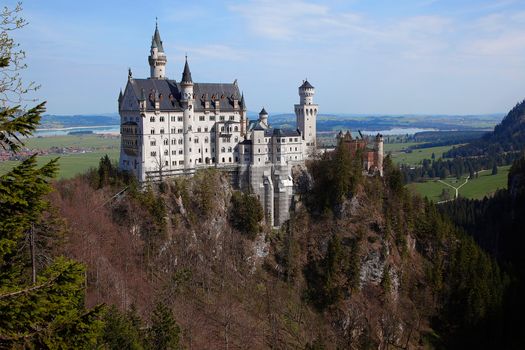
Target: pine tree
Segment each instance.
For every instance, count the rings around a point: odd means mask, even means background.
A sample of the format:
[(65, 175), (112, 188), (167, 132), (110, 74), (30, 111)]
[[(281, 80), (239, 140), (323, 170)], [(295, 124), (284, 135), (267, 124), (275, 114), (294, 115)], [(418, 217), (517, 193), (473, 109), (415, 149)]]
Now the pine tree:
[(149, 334), (149, 345), (150, 349), (167, 350), (179, 349), (180, 329), (175, 320), (170, 309), (166, 305), (161, 302), (157, 302), (151, 318), (151, 326), (148, 332)]
[[(24, 237), (39, 220), (49, 204), (43, 197), (52, 190), (50, 183), (57, 170), (57, 159), (53, 160), (38, 169), (34, 154), (0, 178), (0, 348), (79, 348), (94, 347), (98, 341), (102, 324), (99, 320), (101, 306), (87, 311), (84, 306), (85, 280), (85, 269), (80, 263), (64, 258), (57, 258), (35, 276), (34, 282), (26, 269), (21, 256), (24, 246)], [(0, 70), (0, 105), (0, 146), (15, 153), (24, 144), (19, 136), (30, 136), (36, 128), (44, 109), (44, 102), (26, 111), (17, 106), (9, 106), (10, 101), (15, 100), (25, 93), (29, 87), (24, 87), (20, 79), (20, 71), (24, 66), (20, 60), (23, 55), (8, 34), (26, 24), (19, 16), (21, 9), (20, 4), (13, 10), (5, 9), (0, 15)]]
[(496, 162), (494, 162), (492, 170), (492, 175), (497, 175), (498, 171), (498, 168)]

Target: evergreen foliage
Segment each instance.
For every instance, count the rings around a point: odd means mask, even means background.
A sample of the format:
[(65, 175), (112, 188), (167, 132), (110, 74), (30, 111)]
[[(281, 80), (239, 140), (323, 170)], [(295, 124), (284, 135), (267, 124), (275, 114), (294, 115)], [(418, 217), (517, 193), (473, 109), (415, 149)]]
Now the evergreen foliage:
[(263, 218), (263, 209), (258, 199), (253, 195), (237, 191), (232, 194), (230, 214), (230, 221), (232, 226), (252, 239), (256, 236), (259, 231), (259, 224)]
[[(27, 348), (31, 349), (56, 348), (85, 348), (94, 347), (98, 341), (102, 325), (100, 319), (101, 306), (87, 311), (84, 306), (85, 269), (81, 264), (68, 259), (57, 257), (36, 274), (36, 279), (32, 281), (24, 263), (24, 237), (34, 225), (40, 222), (44, 211), (48, 208), (48, 202), (43, 197), (52, 190), (50, 182), (57, 169), (56, 159), (38, 169), (34, 154), (0, 178), (0, 348)], [(0, 92), (2, 105), (6, 105), (10, 100), (6, 94), (23, 94), (26, 90), (20, 88), (18, 72), (19, 66), (18, 57), (13, 49), (14, 43), (7, 34), (12, 30), (19, 28), (23, 22), (19, 19), (18, 12), (22, 9), (18, 6), (13, 12), (6, 8), (2, 11), (0, 25), (2, 32), (0, 36), (0, 67), (2, 75), (0, 83)], [(27, 111), (21, 110), (19, 106), (2, 108), (0, 112), (0, 146), (15, 152), (23, 145), (19, 136), (29, 136), (34, 131), (44, 110), (44, 102)]]
[(173, 316), (171, 311), (164, 303), (157, 302), (151, 318), (151, 326), (148, 331), (148, 341), (150, 349), (155, 349), (172, 350), (179, 349), (180, 334), (180, 330)]

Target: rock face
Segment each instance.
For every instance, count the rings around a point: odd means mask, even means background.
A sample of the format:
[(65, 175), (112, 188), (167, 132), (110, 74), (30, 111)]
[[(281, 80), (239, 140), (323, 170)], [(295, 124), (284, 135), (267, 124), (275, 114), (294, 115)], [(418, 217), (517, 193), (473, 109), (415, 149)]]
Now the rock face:
[[(219, 172), (208, 170), (196, 173), (193, 177), (169, 179), (161, 186), (154, 185), (150, 190), (130, 194), (96, 220), (86, 209), (106, 200), (105, 196), (111, 196), (112, 190), (89, 191), (86, 184), (74, 184), (69, 191), (59, 189), (55, 202), (69, 222), (83, 224), (70, 227), (76, 233), (70, 238), (71, 254), (88, 265), (88, 300), (92, 305), (103, 302), (127, 307), (136, 303), (144, 315), (148, 315), (154, 300), (161, 299), (171, 308), (185, 335), (185, 346), (189, 348), (223, 348), (227, 337), (229, 348), (242, 348), (249, 344), (252, 349), (275, 348), (303, 348), (322, 342), (329, 348), (378, 348), (387, 344), (405, 345), (405, 338), (412, 336), (411, 345), (417, 344), (417, 337), (408, 332), (418, 310), (406, 293), (405, 282), (416, 290), (427, 283), (419, 272), (418, 250), (403, 206), (388, 197), (380, 179), (368, 179), (340, 206), (338, 215), (328, 213), (312, 214), (305, 198), (312, 187), (312, 178), (305, 168), (293, 168), (297, 204), (290, 218), (279, 230), (262, 225), (260, 232), (253, 238), (236, 231), (231, 219), (233, 189), (228, 178)], [(324, 305), (318, 305), (316, 298), (324, 298)], [(85, 198), (82, 204), (73, 198)]]

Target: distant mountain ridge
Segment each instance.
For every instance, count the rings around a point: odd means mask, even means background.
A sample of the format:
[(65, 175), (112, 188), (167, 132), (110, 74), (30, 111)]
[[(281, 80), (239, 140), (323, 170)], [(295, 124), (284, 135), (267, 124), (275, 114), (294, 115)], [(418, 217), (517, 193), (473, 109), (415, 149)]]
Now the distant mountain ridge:
[(75, 127), (103, 126), (114, 125), (120, 125), (120, 118), (118, 114), (98, 114), (96, 115), (44, 115), (41, 120), (40, 129), (64, 128)]
[(445, 156), (450, 157), (463, 156), (461, 157), (488, 155), (493, 155), (505, 152), (519, 152), (525, 150), (525, 100), (524, 100), (511, 109), (499, 124), (495, 126), (494, 130), (485, 134), (479, 139), (467, 145), (450, 150)]
[[(319, 114), (316, 128), (320, 132), (333, 132), (350, 129), (355, 131), (359, 130), (368, 131), (388, 130), (396, 128), (412, 128), (446, 130), (491, 130), (501, 119), (502, 115), (496, 114), (489, 115), (455, 116), (433, 115), (368, 115), (330, 114)], [(44, 129), (78, 127), (103, 126), (119, 125), (121, 119), (117, 113), (111, 114), (69, 115), (43, 115), (40, 128)], [(290, 113), (270, 115), (270, 123), (277, 128), (295, 128), (295, 115)], [(258, 112), (248, 111), (248, 119), (253, 120), (258, 118)]]

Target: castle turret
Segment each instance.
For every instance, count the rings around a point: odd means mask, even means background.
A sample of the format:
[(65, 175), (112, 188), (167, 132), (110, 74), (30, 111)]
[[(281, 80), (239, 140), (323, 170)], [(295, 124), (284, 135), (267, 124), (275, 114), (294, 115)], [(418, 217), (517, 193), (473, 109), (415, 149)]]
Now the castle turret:
[(193, 157), (196, 152), (192, 143), (194, 137), (193, 133), (194, 111), (194, 94), (193, 90), (194, 86), (187, 58), (186, 56), (185, 64), (180, 85), (181, 87), (181, 102), (183, 109), (183, 118), (184, 140), (184, 161), (185, 169), (193, 168), (195, 160), (199, 156)]
[(259, 120), (262, 126), (266, 128), (270, 127), (269, 126), (268, 121), (268, 114), (265, 109), (264, 107), (263, 107), (259, 114)]
[(160, 38), (160, 35), (157, 23), (155, 30), (152, 40), (150, 51), (150, 55), (148, 59), (150, 67), (150, 78), (155, 79), (165, 79), (165, 68), (167, 60), (166, 56), (164, 52), (162, 41)]
[(247, 113), (247, 109), (245, 103), (244, 95), (242, 92), (241, 98), (239, 103), (240, 111), (241, 109), (240, 118), (241, 136), (246, 137), (247, 128), (248, 124)]
[(384, 142), (383, 135), (378, 133), (376, 136), (375, 140), (377, 153), (377, 168), (381, 176), (383, 176), (383, 169), (384, 149)]
[(319, 106), (313, 103), (313, 97), (315, 93), (315, 89), (306, 79), (299, 88), (300, 104), (295, 105), (296, 122), (298, 130), (300, 131), (306, 147), (304, 147), (305, 155), (307, 157), (316, 149), (316, 120)]

